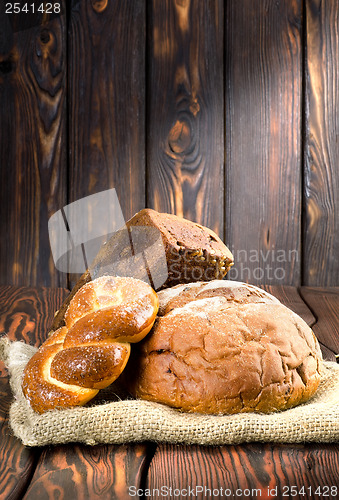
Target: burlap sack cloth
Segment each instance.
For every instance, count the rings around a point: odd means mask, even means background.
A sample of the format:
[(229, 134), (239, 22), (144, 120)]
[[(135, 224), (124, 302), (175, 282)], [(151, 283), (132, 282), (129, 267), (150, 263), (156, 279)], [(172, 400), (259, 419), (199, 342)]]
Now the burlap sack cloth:
[(321, 384), (315, 396), (307, 403), (290, 410), (267, 415), (250, 413), (224, 416), (211, 416), (183, 413), (160, 404), (115, 397), (115, 401), (107, 402), (107, 397), (112, 400), (113, 393), (98, 392), (104, 400), (94, 402), (91, 406), (74, 408), (67, 410), (54, 410), (41, 415), (34, 413), (23, 396), (21, 388), (21, 379), (24, 366), (37, 349), (21, 342), (9, 342), (7, 338), (1, 338), (0, 343), (0, 360), (4, 361), (9, 371), (11, 387), (15, 398), (10, 408), (9, 421), (14, 434), (27, 446), (38, 446), (71, 442), (80, 442), (92, 445), (100, 443), (122, 444), (120, 443), (148, 441), (209, 445), (234, 444), (257, 441), (264, 442), (296, 443), (301, 442), (337, 442), (339, 438), (339, 365), (332, 362), (324, 362)]

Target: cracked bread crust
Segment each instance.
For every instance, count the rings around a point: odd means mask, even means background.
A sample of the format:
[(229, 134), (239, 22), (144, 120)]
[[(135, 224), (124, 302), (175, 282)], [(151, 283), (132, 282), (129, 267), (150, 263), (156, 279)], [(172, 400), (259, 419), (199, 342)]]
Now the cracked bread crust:
[(152, 332), (149, 336), (132, 351), (132, 357), (125, 371), (124, 379), (131, 394), (136, 397), (165, 404), (184, 411), (211, 414), (232, 414), (242, 412), (260, 412), (267, 413), (290, 408), (307, 401), (315, 392), (320, 382), (321, 352), (317, 341), (312, 331), (302, 319), (269, 294), (254, 286), (233, 282), (217, 281), (212, 284), (202, 283), (172, 288), (159, 293), (160, 311)]
[(158, 315), (161, 316), (169, 312), (174, 308), (181, 307), (190, 302), (196, 300), (218, 296), (225, 298), (226, 302), (242, 304), (242, 303), (267, 302), (280, 303), (280, 301), (264, 290), (249, 284), (245, 284), (241, 282), (225, 280), (214, 280), (210, 282), (200, 282), (183, 285), (178, 285), (158, 292), (159, 302), (159, 310)]

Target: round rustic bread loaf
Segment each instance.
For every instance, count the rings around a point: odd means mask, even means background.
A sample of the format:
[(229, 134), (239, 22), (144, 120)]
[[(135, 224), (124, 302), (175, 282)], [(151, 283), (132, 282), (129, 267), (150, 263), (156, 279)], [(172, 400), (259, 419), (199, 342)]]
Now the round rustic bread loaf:
[(159, 315), (152, 330), (146, 339), (132, 348), (132, 356), (124, 373), (125, 385), (134, 397), (166, 404), (185, 411), (213, 414), (229, 414), (252, 411), (266, 413), (289, 408), (307, 401), (315, 392), (320, 382), (321, 351), (313, 332), (301, 318), (268, 293), (252, 285), (224, 280), (176, 286), (158, 293), (160, 304)]

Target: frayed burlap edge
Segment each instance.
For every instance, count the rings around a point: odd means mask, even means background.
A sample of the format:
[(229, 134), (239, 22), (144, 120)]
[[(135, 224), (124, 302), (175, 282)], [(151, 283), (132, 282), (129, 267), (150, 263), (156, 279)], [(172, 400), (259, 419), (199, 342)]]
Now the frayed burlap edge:
[(94, 406), (52, 411), (39, 415), (34, 412), (22, 394), (21, 385), (22, 372), (27, 362), (37, 349), (22, 342), (12, 342), (3, 337), (0, 341), (0, 357), (8, 367), (11, 386), (15, 399), (10, 408), (9, 421), (14, 434), (27, 446), (38, 446), (74, 442), (80, 442), (92, 445), (103, 443), (117, 444), (147, 441), (209, 445), (234, 444), (257, 441), (264, 442), (296, 443), (305, 442), (339, 442), (339, 365), (332, 362), (324, 362), (321, 384), (315, 396), (307, 403), (290, 410), (268, 415), (251, 413), (220, 416), (211, 416), (183, 413), (163, 405), (139, 400), (122, 400)]

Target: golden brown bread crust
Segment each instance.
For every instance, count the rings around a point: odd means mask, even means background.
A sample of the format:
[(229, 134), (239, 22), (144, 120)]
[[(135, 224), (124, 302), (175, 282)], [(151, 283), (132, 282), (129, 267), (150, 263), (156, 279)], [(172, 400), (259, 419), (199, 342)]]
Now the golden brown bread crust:
[(139, 342), (152, 328), (158, 309), (158, 297), (149, 285), (133, 278), (125, 278), (105, 276), (97, 279), (83, 286), (73, 298), (66, 312), (66, 326), (59, 329), (50, 336), (31, 359), (25, 368), (22, 385), (24, 394), (36, 412), (41, 413), (51, 409), (68, 407), (85, 404), (97, 394), (98, 390), (106, 387), (116, 380), (124, 369), (130, 354), (130, 342)]
[(42, 413), (50, 409), (67, 407), (86, 404), (90, 400), (98, 393), (98, 390), (70, 385), (65, 385), (54, 379), (50, 374), (50, 366), (56, 354), (62, 350), (62, 344), (55, 344), (43, 345), (29, 361), (26, 366), (23, 381), (23, 391), (25, 396), (29, 401), (33, 409), (38, 413)]
[[(52, 332), (65, 325), (64, 318), (67, 307), (77, 291), (86, 283), (103, 275), (117, 259), (124, 261), (124, 253), (129, 253), (132, 228), (144, 226), (158, 231), (161, 237), (165, 251), (168, 270), (168, 276), (161, 288), (167, 288), (182, 283), (188, 283), (194, 281), (205, 281), (223, 278), (233, 264), (233, 256), (227, 247), (217, 235), (210, 229), (188, 220), (171, 214), (159, 213), (151, 209), (143, 209), (132, 217), (126, 224), (126, 228), (115, 233), (105, 245), (103, 245), (90, 267), (81, 277), (55, 316), (51, 328)], [(149, 262), (150, 268), (155, 269), (161, 266), (161, 252), (154, 251), (152, 257), (153, 261)], [(136, 278), (142, 278), (136, 274)]]
[(186, 304), (195, 300), (200, 300), (206, 298), (219, 297), (223, 297), (226, 302), (240, 304), (258, 302), (267, 302), (280, 303), (279, 300), (264, 290), (252, 285), (234, 281), (228, 281), (212, 280), (214, 281), (203, 283), (198, 282), (184, 285), (178, 285), (169, 289), (160, 291), (158, 295), (159, 297), (159, 310), (158, 315), (161, 316), (178, 307), (182, 307)]
[(160, 308), (158, 317), (151, 333), (145, 340), (132, 349), (131, 360), (123, 376), (123, 381), (133, 396), (166, 404), (185, 411), (218, 414), (229, 414), (251, 411), (266, 413), (290, 408), (306, 401), (315, 393), (320, 381), (321, 352), (313, 332), (303, 320), (272, 296), (253, 286), (227, 281), (217, 281), (213, 283), (202, 283), (176, 287), (159, 292)]
[(70, 384), (85, 388), (102, 389), (106, 387), (116, 380), (124, 368), (128, 360), (130, 352), (130, 344), (114, 342), (106, 345), (101, 343), (99, 349), (97, 345), (89, 345), (78, 347), (63, 349), (57, 353), (52, 362), (50, 372), (51, 377), (66, 384)]

